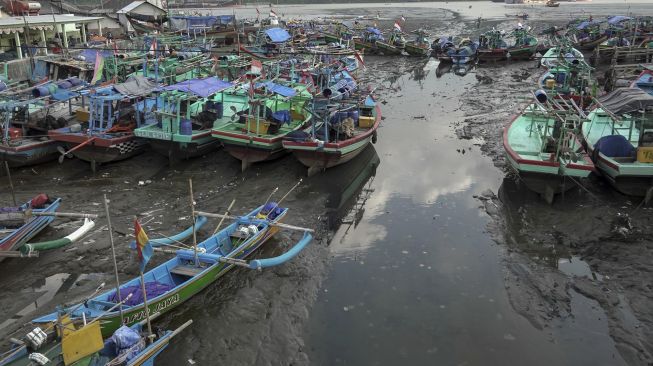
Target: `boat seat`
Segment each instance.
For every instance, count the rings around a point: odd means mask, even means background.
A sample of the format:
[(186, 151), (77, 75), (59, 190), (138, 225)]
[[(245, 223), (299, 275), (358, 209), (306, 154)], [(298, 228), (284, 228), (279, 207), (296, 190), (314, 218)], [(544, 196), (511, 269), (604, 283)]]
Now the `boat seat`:
[(171, 269), (170, 272), (171, 274), (175, 274), (188, 277), (193, 277), (202, 272), (207, 267), (200, 267), (185, 265), (180, 265)]

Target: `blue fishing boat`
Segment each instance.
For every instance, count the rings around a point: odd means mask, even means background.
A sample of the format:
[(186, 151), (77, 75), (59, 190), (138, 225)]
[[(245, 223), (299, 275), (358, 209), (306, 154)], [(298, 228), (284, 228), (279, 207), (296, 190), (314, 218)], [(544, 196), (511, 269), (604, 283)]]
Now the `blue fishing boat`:
[[(146, 313), (141, 288), (145, 286), (149, 313), (165, 313), (178, 306), (211, 284), (235, 266), (257, 269), (279, 265), (295, 257), (312, 239), (311, 230), (298, 228), (280, 223), (289, 210), (271, 202), (256, 209), (244, 216), (235, 218), (233, 223), (201, 243), (193, 250), (184, 249), (176, 251), (175, 257), (143, 274), (144, 285), (138, 277), (121, 285), (119, 292), (113, 291), (106, 292), (75, 306), (34, 319), (32, 323), (41, 324), (56, 322), (61, 312), (68, 314), (72, 321), (79, 322), (83, 320), (98, 320), (106, 337), (122, 325), (132, 325), (146, 318)], [(249, 261), (244, 260), (276, 233), (281, 228), (301, 229), (305, 234), (291, 249), (277, 257)], [(120, 299), (126, 299), (131, 294), (138, 294), (117, 307)], [(198, 212), (198, 215), (219, 217), (220, 215)]]
[(272, 60), (283, 55), (287, 47), (287, 43), (292, 39), (291, 35), (284, 29), (275, 27), (276, 28), (270, 28), (259, 32), (251, 45), (240, 45), (240, 51), (244, 52), (259, 60)]
[(0, 208), (0, 232), (6, 233), (5, 237), (0, 237), (0, 260), (19, 248), (28, 241), (38, 234), (54, 220), (54, 216), (43, 216), (38, 214), (45, 213), (52, 213), (56, 212), (60, 205), (61, 199), (57, 198), (53, 200), (43, 194), (37, 196), (18, 207), (10, 207)]

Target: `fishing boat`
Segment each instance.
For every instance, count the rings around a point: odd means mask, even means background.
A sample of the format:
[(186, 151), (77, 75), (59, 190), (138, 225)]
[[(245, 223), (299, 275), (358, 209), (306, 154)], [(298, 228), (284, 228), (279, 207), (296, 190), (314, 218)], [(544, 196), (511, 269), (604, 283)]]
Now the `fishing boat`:
[(446, 63), (451, 62), (451, 57), (449, 51), (456, 48), (455, 41), (453, 37), (449, 36), (450, 37), (441, 37), (433, 42), (432, 49), (433, 52), (439, 61)]
[(583, 53), (570, 45), (562, 45), (549, 48), (545, 54), (541, 57), (540, 64), (543, 68), (549, 69), (558, 66), (568, 66), (575, 63), (585, 63), (584, 57)]
[(619, 88), (610, 93), (598, 98), (597, 107), (589, 113), (587, 122), (583, 123), (582, 130), (584, 141), (594, 162), (604, 177), (619, 191), (627, 195), (638, 196), (648, 196), (653, 183), (653, 96), (638, 88)]
[(476, 58), (478, 46), (476, 43), (467, 38), (465, 38), (460, 41), (456, 47), (450, 48), (446, 51), (449, 58), (452, 63), (458, 65), (467, 64), (471, 62)]
[(515, 60), (525, 60), (529, 59), (534, 55), (538, 48), (539, 43), (537, 38), (530, 33), (531, 26), (525, 27), (520, 24), (513, 31), (511, 34), (514, 40), (513, 44), (509, 46), (508, 45), (506, 57)]
[(20, 253), (15, 253), (15, 251), (41, 232), (45, 228), (54, 220), (54, 216), (44, 215), (42, 214), (53, 213), (58, 210), (61, 200), (60, 198), (50, 199), (46, 194), (41, 194), (17, 207), (8, 207), (0, 208), (0, 242), (0, 261), (8, 256), (20, 256)]
[(158, 86), (142, 76), (134, 76), (124, 83), (109, 86), (82, 93), (82, 97), (88, 98), (89, 106), (88, 112), (80, 114), (80, 123), (72, 126), (49, 131), (49, 137), (66, 145), (70, 149), (61, 151), (60, 162), (63, 156), (75, 157), (91, 163), (91, 167), (94, 172), (98, 164), (112, 162), (126, 159), (144, 151), (146, 143), (134, 136), (133, 130), (141, 125), (143, 116), (134, 105), (152, 92)]
[[(196, 246), (193, 250), (183, 249), (176, 251), (175, 257), (121, 285), (118, 292), (114, 290), (103, 293), (77, 305), (34, 319), (33, 324), (49, 324), (57, 321), (59, 312), (63, 311), (75, 322), (81, 322), (84, 318), (88, 320), (99, 321), (104, 336), (108, 336), (122, 325), (130, 326), (146, 318), (145, 308), (142, 295), (138, 290), (145, 286), (149, 314), (161, 313), (162, 315), (182, 304), (214, 282), (235, 266), (253, 269), (259, 269), (283, 264), (297, 255), (313, 239), (309, 230), (279, 223), (286, 215), (289, 209), (279, 207), (276, 203), (270, 202), (257, 208), (244, 216), (235, 218), (232, 223)], [(259, 248), (283, 227), (297, 229), (304, 232), (303, 237), (290, 249), (277, 257), (247, 261), (245, 259)], [(220, 217), (224, 216), (201, 212), (197, 215)], [(120, 299), (129, 299), (118, 306)]]
[(549, 103), (545, 105), (537, 101), (530, 104), (505, 127), (503, 134), (503, 143), (509, 165), (517, 172), (520, 178), (528, 188), (542, 195), (548, 202), (552, 202), (554, 195), (565, 191), (577, 185), (571, 180), (587, 178), (594, 168), (592, 161), (585, 152), (577, 134), (579, 127), (579, 119), (573, 115), (569, 115), (567, 110), (557, 108)]
[[(57, 320), (44, 330), (39, 327), (33, 329), (22, 339), (14, 339), (14, 348), (3, 354), (4, 357), (0, 359), (0, 366), (30, 366), (34, 365), (71, 366), (116, 365), (135, 366), (140, 365), (153, 366), (156, 358), (167, 348), (173, 338), (191, 324), (192, 320), (186, 322), (173, 331), (167, 330), (151, 335), (142, 328), (147, 324), (145, 320), (130, 326), (123, 326), (118, 329), (109, 337), (103, 339), (100, 321), (95, 321), (75, 325), (66, 314), (60, 314)], [(154, 314), (149, 317), (153, 319), (159, 314)]]
[(388, 54), (401, 55), (405, 47), (406, 41), (400, 29), (394, 28), (391, 33), (387, 41), (380, 39), (376, 41), (376, 44), (378, 51), (384, 54)]
[(263, 30), (257, 34), (255, 39), (252, 40), (251, 45), (241, 45), (240, 50), (259, 60), (273, 60), (281, 56), (285, 53), (290, 51), (287, 44), (292, 38), (290, 34), (283, 28), (276, 27)]
[(269, 81), (241, 85), (243, 86), (235, 92), (246, 97), (230, 106), (229, 120), (225, 123), (215, 124), (212, 130), (212, 136), (222, 142), (225, 150), (231, 155), (241, 161), (242, 171), (246, 170), (252, 163), (275, 159), (287, 153), (282, 144), (283, 137), (290, 132), (306, 127), (312, 118), (307, 108), (313, 95), (307, 90), (307, 85), (292, 83), (288, 86)]
[(573, 23), (567, 34), (575, 44), (575, 47), (581, 50), (592, 50), (606, 40), (609, 37), (603, 33), (601, 29), (601, 22), (593, 19), (589, 19), (587, 20), (583, 20), (578, 23)]
[(432, 41), (428, 38), (429, 36), (427, 32), (421, 29), (417, 29), (419, 30), (414, 31), (415, 37), (414, 39), (406, 42), (404, 48), (407, 53), (412, 56), (429, 56), (431, 51), (431, 45)]
[(560, 3), (556, 1), (552, 0), (548, 0), (545, 4), (546, 7), (559, 7), (560, 5)]
[(558, 66), (548, 69), (538, 80), (539, 87), (547, 93), (550, 97), (571, 100), (583, 109), (591, 105), (593, 92), (591, 88), (593, 82), (591, 78), (591, 74), (592, 68), (584, 63), (573, 63), (568, 66)]
[[(332, 74), (329, 70), (320, 70), (316, 80), (317, 88), (323, 90), (322, 95), (314, 99), (312, 112), (314, 116), (311, 125), (304, 129), (287, 134), (283, 141), (283, 147), (293, 152), (299, 161), (308, 167), (309, 176), (326, 169), (347, 162), (356, 156), (371, 142), (376, 142), (376, 134), (381, 118), (380, 106), (375, 102), (371, 95), (360, 93), (356, 80), (345, 69)], [(328, 79), (319, 76), (325, 72), (329, 75)]]
[(486, 32), (479, 37), (477, 54), (480, 61), (494, 61), (505, 60), (507, 57), (508, 49), (508, 45), (503, 38), (505, 34), (505, 32), (494, 29), (490, 31)]
[[(222, 119), (228, 120), (233, 113), (229, 107), (233, 105), (232, 99), (236, 97), (236, 102), (241, 102), (242, 98), (223, 91), (233, 87), (232, 83), (223, 81), (214, 76), (207, 78), (190, 80), (164, 87), (163, 91), (138, 103), (137, 107), (144, 116), (145, 125), (134, 130), (134, 136), (146, 139), (149, 144), (155, 151), (168, 157), (171, 163), (178, 160), (201, 156), (219, 147), (219, 141), (211, 136), (211, 129), (215, 123), (221, 123)], [(227, 117), (223, 112), (227, 106)]]

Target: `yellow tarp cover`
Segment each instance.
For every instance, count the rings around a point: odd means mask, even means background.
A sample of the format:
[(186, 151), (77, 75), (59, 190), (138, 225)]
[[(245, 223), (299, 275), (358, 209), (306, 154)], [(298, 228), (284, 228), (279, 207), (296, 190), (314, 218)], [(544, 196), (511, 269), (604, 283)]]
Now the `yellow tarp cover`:
[(95, 321), (80, 329), (70, 333), (65, 336), (62, 341), (62, 350), (64, 362), (65, 365), (69, 365), (104, 348), (104, 343), (102, 337), (100, 323)]

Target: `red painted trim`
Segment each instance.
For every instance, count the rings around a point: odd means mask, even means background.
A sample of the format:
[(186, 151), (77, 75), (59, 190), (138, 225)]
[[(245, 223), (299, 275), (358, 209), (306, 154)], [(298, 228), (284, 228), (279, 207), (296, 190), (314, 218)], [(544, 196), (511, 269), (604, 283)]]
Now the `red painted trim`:
[[(380, 124), (381, 118), (381, 110), (379, 105), (376, 105), (376, 116), (374, 125), (366, 132), (355, 137), (341, 142), (335, 143), (328, 143), (324, 144), (324, 148), (328, 148), (341, 149), (350, 145), (358, 142), (368, 137), (374, 133), (378, 128)], [(304, 142), (288, 141), (284, 141), (285, 146), (317, 147), (319, 143), (315, 142)]]
[(193, 140), (198, 139), (202, 137), (209, 136), (211, 135), (211, 131), (207, 131), (199, 134), (193, 135), (192, 134), (191, 140)]
[(56, 142), (53, 140), (47, 140), (49, 141), (44, 141), (36, 144), (26, 145), (18, 147), (12, 147), (1, 145), (0, 146), (0, 150), (5, 151), (18, 152), (31, 150), (40, 147), (51, 144)]
[(214, 136), (223, 136), (230, 137), (238, 139), (249, 142), (249, 141), (253, 141), (265, 143), (271, 143), (276, 142), (282, 140), (283, 136), (279, 137), (271, 138), (264, 138), (242, 134), (219, 131), (214, 130), (210, 133)]
[[(82, 143), (95, 136), (93, 136), (78, 134), (62, 133), (55, 130), (48, 132), (49, 136), (54, 140), (59, 141), (78, 144)], [(134, 139), (134, 134), (130, 134), (124, 136), (112, 138), (102, 138), (98, 137), (89, 145), (93, 146), (104, 147), (109, 147), (116, 144), (129, 141)]]

